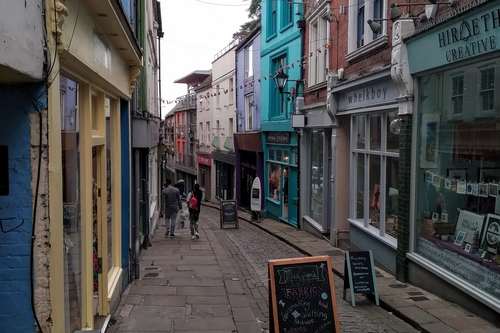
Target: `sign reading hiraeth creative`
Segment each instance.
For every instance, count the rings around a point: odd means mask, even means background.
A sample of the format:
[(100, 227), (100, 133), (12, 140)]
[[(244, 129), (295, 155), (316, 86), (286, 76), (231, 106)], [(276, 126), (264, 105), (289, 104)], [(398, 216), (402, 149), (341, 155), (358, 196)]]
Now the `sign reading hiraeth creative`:
[[(412, 74), (476, 56), (482, 55), (500, 49), (500, 6), (498, 2), (492, 2), (491, 5), (485, 6), (478, 10), (473, 9), (470, 14), (464, 16), (454, 20), (450, 23), (445, 25), (441, 29), (436, 29), (408, 41), (408, 52), (410, 71)], [(428, 50), (433, 54), (430, 57), (422, 55), (421, 50)]]

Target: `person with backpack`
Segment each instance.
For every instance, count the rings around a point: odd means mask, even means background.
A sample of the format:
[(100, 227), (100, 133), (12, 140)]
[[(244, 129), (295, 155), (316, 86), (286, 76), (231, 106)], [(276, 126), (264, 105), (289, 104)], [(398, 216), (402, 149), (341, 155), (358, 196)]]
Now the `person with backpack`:
[(193, 190), (188, 195), (186, 199), (188, 204), (191, 236), (192, 239), (199, 239), (198, 226), (198, 222), (203, 194), (198, 183), (196, 183)]

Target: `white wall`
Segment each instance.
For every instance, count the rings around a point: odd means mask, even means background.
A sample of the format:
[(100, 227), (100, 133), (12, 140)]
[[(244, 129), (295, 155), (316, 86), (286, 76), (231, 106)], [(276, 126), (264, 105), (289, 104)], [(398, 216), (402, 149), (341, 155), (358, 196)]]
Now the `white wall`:
[(42, 0), (31, 0), (29, 1), (0, 1), (0, 78), (0, 82), (8, 82), (14, 80), (18, 82), (41, 80), (43, 75), (44, 51), (44, 23), (42, 19), (43, 9)]

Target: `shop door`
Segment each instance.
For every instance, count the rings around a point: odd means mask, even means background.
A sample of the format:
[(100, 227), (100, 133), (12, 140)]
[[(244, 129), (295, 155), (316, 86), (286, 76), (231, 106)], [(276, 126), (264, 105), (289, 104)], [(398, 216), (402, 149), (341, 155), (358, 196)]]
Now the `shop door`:
[(107, 198), (106, 175), (106, 154), (105, 145), (100, 145), (92, 147), (92, 191), (93, 241), (92, 245), (93, 251), (93, 269), (94, 315), (98, 315), (102, 316), (107, 315), (108, 311), (107, 305), (108, 287), (107, 242)]
[(297, 227), (298, 200), (298, 194), (297, 189), (298, 185), (297, 170), (296, 168), (289, 168), (288, 175), (288, 181), (285, 183), (288, 183), (288, 220), (291, 225)]
[(241, 180), (242, 187), (241, 192), (242, 190), (241, 197), (241, 204), (243, 208), (250, 210), (250, 203), (251, 193), (253, 182), (256, 177), (256, 170), (246, 167), (242, 167), (242, 182)]

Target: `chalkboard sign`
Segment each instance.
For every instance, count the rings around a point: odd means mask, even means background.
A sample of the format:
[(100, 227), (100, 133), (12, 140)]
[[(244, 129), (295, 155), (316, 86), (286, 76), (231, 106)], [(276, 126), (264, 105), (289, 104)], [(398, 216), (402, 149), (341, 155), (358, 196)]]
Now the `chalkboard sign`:
[(335, 296), (331, 264), (329, 256), (319, 256), (293, 259), (269, 260), (269, 284), (270, 302), (272, 309), (270, 313), (270, 330), (275, 333), (294, 332), (323, 333), (340, 332), (336, 301)]
[(220, 226), (222, 230), (228, 225), (234, 228), (239, 228), (238, 219), (238, 211), (237, 204), (236, 200), (222, 200), (220, 210)]
[(346, 290), (350, 289), (352, 307), (355, 306), (355, 294), (367, 294), (374, 293), (375, 295), (376, 304), (379, 305), (379, 299), (377, 290), (376, 277), (374, 267), (373, 255), (371, 251), (362, 251), (358, 252), (345, 252), (344, 279), (344, 285), (343, 298), (346, 299)]

